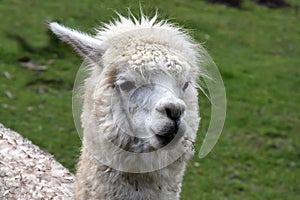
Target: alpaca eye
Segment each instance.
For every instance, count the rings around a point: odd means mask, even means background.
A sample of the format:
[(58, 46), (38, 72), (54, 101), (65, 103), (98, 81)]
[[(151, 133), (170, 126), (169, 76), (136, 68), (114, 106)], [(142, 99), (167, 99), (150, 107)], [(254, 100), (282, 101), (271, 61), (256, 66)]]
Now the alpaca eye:
[(135, 88), (135, 83), (131, 81), (126, 81), (124, 82), (119, 85), (120, 89), (124, 91), (128, 91), (134, 88)]
[(185, 91), (189, 85), (189, 82), (186, 82), (183, 87), (182, 90)]

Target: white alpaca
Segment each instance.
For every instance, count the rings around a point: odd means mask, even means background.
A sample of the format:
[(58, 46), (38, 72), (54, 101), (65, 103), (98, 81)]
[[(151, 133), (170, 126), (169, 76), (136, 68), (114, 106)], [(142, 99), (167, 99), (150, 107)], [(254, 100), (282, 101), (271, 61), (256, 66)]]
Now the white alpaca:
[(118, 20), (108, 24), (97, 30), (97, 34), (93, 36), (73, 30), (55, 23), (50, 23), (51, 30), (63, 40), (72, 45), (78, 53), (88, 59), (90, 75), (85, 81), (83, 111), (81, 116), (83, 131), (83, 143), (82, 152), (78, 166), (74, 195), (75, 199), (150, 200), (179, 200), (182, 181), (187, 162), (194, 153), (194, 144), (199, 123), (197, 91), (194, 87), (200, 73), (199, 64), (201, 58), (198, 46), (186, 33), (176, 26), (165, 21), (158, 21), (156, 16), (150, 19), (142, 15), (139, 21), (131, 15), (128, 19), (120, 15)]

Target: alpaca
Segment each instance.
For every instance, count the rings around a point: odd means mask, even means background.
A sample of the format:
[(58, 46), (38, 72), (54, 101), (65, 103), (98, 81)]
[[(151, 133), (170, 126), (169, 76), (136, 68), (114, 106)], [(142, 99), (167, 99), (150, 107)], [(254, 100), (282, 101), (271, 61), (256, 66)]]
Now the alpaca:
[(81, 117), (83, 131), (82, 150), (77, 170), (74, 192), (74, 199), (98, 199), (129, 200), (133, 199), (146, 200), (175, 200), (180, 198), (181, 186), (183, 177), (187, 162), (194, 155), (194, 144), (200, 120), (196, 84), (197, 80), (202, 73), (199, 66), (202, 56), (200, 47), (183, 29), (166, 21), (159, 21), (156, 14), (152, 19), (142, 14), (139, 21), (132, 14), (127, 18), (118, 14), (118, 19), (97, 29), (97, 34), (94, 36), (71, 29), (54, 22), (49, 24), (50, 29), (62, 40), (70, 44), (88, 63), (85, 67), (89, 74), (84, 83), (83, 107)]

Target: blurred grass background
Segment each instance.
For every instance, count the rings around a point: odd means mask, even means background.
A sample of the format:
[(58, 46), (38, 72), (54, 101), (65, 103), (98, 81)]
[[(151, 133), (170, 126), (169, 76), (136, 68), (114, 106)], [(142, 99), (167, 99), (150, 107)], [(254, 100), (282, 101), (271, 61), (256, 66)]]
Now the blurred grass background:
[[(245, 0), (241, 9), (232, 8), (217, 4), (211, 4), (201, 0), (169, 0), (161, 1), (155, 0), (150, 2), (141, 1), (145, 13), (153, 15), (157, 7), (161, 18), (167, 18), (190, 30), (191, 35), (205, 46), (218, 66), (226, 86), (228, 106), (226, 122), (221, 138), (212, 152), (201, 161), (196, 155), (189, 164), (183, 184), (182, 199), (213, 199), (264, 199), (292, 200), (300, 199), (300, 61), (300, 25), (299, 0), (288, 0), (294, 7), (272, 9), (260, 6), (249, 0)], [(74, 172), (80, 148), (80, 141), (73, 122), (71, 106), (72, 88), (76, 73), (81, 63), (81, 59), (67, 45), (60, 42), (48, 32), (45, 21), (59, 21), (68, 26), (92, 33), (94, 27), (115, 17), (114, 10), (126, 14), (128, 6), (135, 15), (139, 13), (139, 1), (122, 0), (50, 1), (39, 1), (1, 0), (0, 8), (0, 122), (31, 140), (44, 150), (54, 155), (57, 160)], [(203, 134), (207, 128), (210, 114), (208, 102), (201, 95), (200, 104), (203, 119), (197, 143), (197, 149), (201, 145)]]

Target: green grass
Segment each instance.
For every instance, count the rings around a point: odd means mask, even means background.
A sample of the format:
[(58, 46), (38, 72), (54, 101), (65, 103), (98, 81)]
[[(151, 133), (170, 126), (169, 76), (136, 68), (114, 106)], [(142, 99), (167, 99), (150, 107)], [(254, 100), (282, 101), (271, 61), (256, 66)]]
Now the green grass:
[[(183, 184), (182, 199), (190, 200), (207, 199), (236, 199), (289, 200), (300, 199), (300, 69), (300, 12), (293, 8), (271, 10), (257, 5), (247, 0), (241, 10), (214, 4), (208, 4), (202, 1), (167, 0), (163, 1), (154, 0), (150, 3), (142, 2), (145, 12), (151, 14), (158, 8), (161, 18), (166, 17), (190, 30), (192, 35), (208, 49), (219, 68), (226, 86), (228, 106), (226, 122), (221, 138), (212, 152), (201, 161), (196, 155), (189, 164)], [(101, 21), (107, 22), (115, 16), (113, 9), (126, 14), (126, 7), (130, 7), (136, 14), (139, 9), (138, 1), (116, 0), (98, 1), (94, 0), (80, 1), (34, 1), (2, 0), (0, 6), (0, 122), (25, 136), (46, 151), (54, 154), (56, 159), (74, 172), (75, 164), (79, 154), (80, 142), (72, 120), (71, 99), (73, 82), (81, 61), (70, 48), (51, 37), (45, 26), (45, 20), (58, 20), (69, 26), (90, 32)], [(30, 58), (40, 65), (48, 65), (48, 70), (41, 72), (34, 72), (21, 67), (18, 60)], [(207, 101), (201, 105), (203, 121), (199, 134), (197, 149), (201, 145), (202, 133), (207, 127), (210, 115)], [(289, 0), (293, 4), (299, 6), (299, 1)], [(3, 73), (12, 75), (9, 80)], [(14, 96), (9, 99), (7, 92)], [(47, 64), (50, 59), (53, 64)]]

